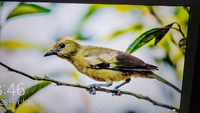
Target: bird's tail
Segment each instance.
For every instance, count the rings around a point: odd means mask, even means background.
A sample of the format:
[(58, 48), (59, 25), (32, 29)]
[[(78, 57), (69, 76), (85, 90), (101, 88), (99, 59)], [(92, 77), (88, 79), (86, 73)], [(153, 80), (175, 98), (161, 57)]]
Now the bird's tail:
[(161, 77), (155, 74), (152, 74), (151, 76), (161, 82), (171, 87), (177, 91), (177, 92), (181, 93), (181, 90), (174, 85), (169, 82)]

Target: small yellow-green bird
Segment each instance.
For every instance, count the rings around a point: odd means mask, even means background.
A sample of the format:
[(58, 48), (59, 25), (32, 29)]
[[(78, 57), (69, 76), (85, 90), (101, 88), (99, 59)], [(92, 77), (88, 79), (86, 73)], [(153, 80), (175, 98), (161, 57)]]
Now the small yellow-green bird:
[(150, 64), (148, 64), (136, 57), (120, 51), (108, 48), (94, 46), (86, 45), (82, 45), (72, 40), (64, 39), (59, 41), (58, 41), (51, 50), (47, 52), (44, 56), (46, 56), (55, 55), (68, 61), (80, 72), (97, 81), (103, 81), (107, 83), (105, 84), (90, 84), (91, 88), (92, 86), (93, 92), (89, 92), (92, 94), (96, 94), (95, 87), (106, 86), (108, 87), (112, 85), (114, 80), (115, 81), (119, 81), (124, 80), (126, 81), (115, 87), (116, 93), (112, 95), (121, 95), (121, 93), (119, 89), (118, 88), (125, 84), (130, 82), (132, 76), (136, 77), (149, 78), (154, 78), (173, 88), (181, 94), (181, 90), (166, 80), (157, 75), (152, 71), (157, 70), (158, 70), (158, 67)]

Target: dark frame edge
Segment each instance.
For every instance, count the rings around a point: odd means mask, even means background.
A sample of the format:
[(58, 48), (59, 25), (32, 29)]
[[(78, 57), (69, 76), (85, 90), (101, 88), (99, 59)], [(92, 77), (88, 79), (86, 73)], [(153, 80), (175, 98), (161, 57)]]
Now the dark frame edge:
[(198, 1), (199, 0), (189, 0), (191, 1), (185, 0), (9, 0), (15, 2), (15, 1), (28, 2), (48, 2), (65, 3), (83, 3), (88, 4), (86, 3), (97, 4), (127, 4), (131, 5), (129, 4), (138, 5), (153, 5), (174, 6), (190, 6), (192, 4), (200, 4)]
[[(195, 90), (195, 84), (200, 84), (200, 81), (199, 83), (195, 82), (195, 79), (198, 79), (197, 76), (198, 67), (200, 67), (200, 63), (198, 61), (197, 63), (198, 55), (198, 45), (200, 48), (199, 37), (199, 33), (200, 7), (199, 5), (191, 5), (190, 15), (189, 24), (188, 34), (187, 43), (186, 53), (185, 57), (184, 72), (182, 87), (182, 92), (180, 108), (180, 113), (193, 113), (198, 110), (199, 112), (199, 108), (194, 108), (195, 106), (194, 107), (195, 102), (193, 97), (194, 97), (196, 91)], [(196, 101), (198, 101), (197, 99)], [(192, 111), (194, 112), (191, 112)]]

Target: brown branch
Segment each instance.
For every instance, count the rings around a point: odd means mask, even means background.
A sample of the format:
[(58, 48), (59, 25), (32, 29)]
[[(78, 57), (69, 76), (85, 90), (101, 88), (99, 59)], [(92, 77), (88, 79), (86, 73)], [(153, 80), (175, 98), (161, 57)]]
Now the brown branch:
[[(78, 84), (72, 84), (64, 82), (61, 82), (50, 78), (46, 76), (42, 77), (34, 76), (34, 77), (22, 72), (9, 67), (9, 66), (6, 65), (0, 62), (0, 66), (1, 65), (6, 68), (10, 71), (23, 75), (33, 80), (45, 81), (49, 81), (54, 83), (58, 85), (62, 85), (74, 87), (86, 89), (86, 90), (91, 91), (92, 89), (92, 87), (90, 86), (86, 86)], [(170, 109), (171, 110), (178, 112), (180, 111), (179, 109), (169, 105), (158, 102), (154, 100), (147, 96), (143, 96), (143, 95), (131, 92), (125, 91), (121, 91), (122, 94), (130, 95), (135, 97), (139, 99), (143, 99), (148, 101), (157, 106), (158, 106)], [(96, 89), (95, 87), (96, 91), (100, 91), (108, 93), (116, 93), (116, 90), (107, 89), (105, 88), (97, 87)]]

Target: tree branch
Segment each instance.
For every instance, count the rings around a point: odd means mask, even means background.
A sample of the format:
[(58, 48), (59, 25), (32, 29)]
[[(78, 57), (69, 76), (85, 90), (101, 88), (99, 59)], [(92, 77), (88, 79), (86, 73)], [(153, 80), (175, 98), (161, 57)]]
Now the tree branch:
[[(58, 85), (62, 85), (74, 87), (86, 89), (86, 90), (91, 91), (92, 89), (92, 87), (90, 86), (86, 86), (78, 84), (72, 84), (64, 82), (61, 82), (50, 78), (46, 76), (42, 77), (34, 76), (34, 77), (22, 72), (9, 67), (9, 66), (6, 65), (0, 62), (0, 66), (1, 65), (6, 68), (10, 71), (23, 75), (33, 80), (45, 81), (49, 81)], [(122, 94), (130, 95), (135, 97), (139, 99), (143, 99), (148, 101), (157, 106), (158, 106), (170, 109), (171, 110), (178, 112), (180, 111), (179, 109), (169, 105), (158, 102), (154, 100), (147, 96), (143, 96), (143, 95), (131, 92), (125, 91), (121, 91)], [(116, 91), (117, 90), (113, 90), (104, 88), (97, 87), (96, 89), (95, 87), (96, 91), (100, 91), (108, 93), (115, 93)]]

